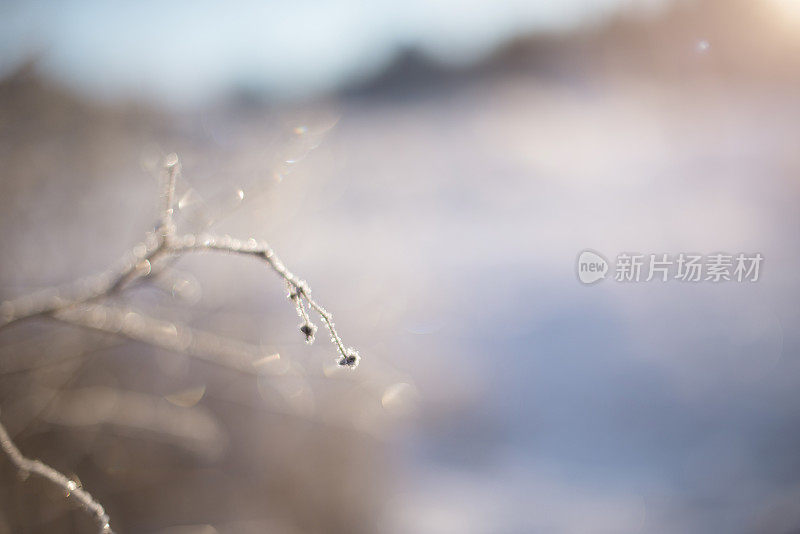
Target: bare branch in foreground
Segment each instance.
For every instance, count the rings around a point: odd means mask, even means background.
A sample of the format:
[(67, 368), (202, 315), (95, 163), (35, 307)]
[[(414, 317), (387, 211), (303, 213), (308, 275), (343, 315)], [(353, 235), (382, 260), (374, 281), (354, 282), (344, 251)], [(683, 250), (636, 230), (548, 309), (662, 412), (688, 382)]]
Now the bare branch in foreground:
[[(334, 325), (332, 315), (310, 296), (311, 291), (308, 285), (289, 271), (266, 242), (249, 239), (244, 241), (227, 236), (218, 237), (206, 234), (177, 236), (174, 222), (175, 188), (180, 172), (180, 163), (176, 154), (170, 154), (165, 163), (165, 179), (158, 225), (154, 231), (147, 232), (143, 241), (127, 252), (115, 266), (94, 276), (60, 287), (51, 288), (0, 303), (0, 329), (14, 322), (37, 316), (47, 316), (63, 322), (112, 333), (192, 356), (248, 373), (257, 372), (253, 364), (264, 360), (265, 354), (260, 347), (151, 317), (131, 310), (101, 304), (104, 298), (121, 293), (134, 282), (152, 281), (159, 270), (156, 260), (179, 257), (190, 252), (220, 252), (245, 255), (263, 261), (284, 280), (289, 289), (288, 296), (302, 320), (300, 330), (308, 343), (313, 342), (317, 328), (311, 321), (308, 310), (315, 312), (328, 330), (338, 353), (338, 365), (353, 369), (360, 363), (357, 350), (345, 346)], [(39, 461), (25, 458), (13, 442), (0, 422), (0, 446), (21, 472), (39, 474), (62, 488), (96, 516), (102, 533), (110, 533), (109, 519), (102, 506), (87, 492), (56, 470)]]
[(159, 227), (153, 232), (148, 232), (143, 242), (137, 245), (123, 257), (118, 266), (90, 278), (81, 280), (62, 288), (52, 288), (12, 300), (0, 303), (0, 328), (13, 322), (37, 315), (48, 315), (56, 317), (55, 312), (74, 306), (94, 301), (119, 292), (136, 279), (146, 279), (153, 274), (152, 262), (163, 256), (178, 256), (190, 252), (223, 252), (246, 255), (265, 261), (271, 269), (284, 279), (290, 288), (288, 297), (295, 305), (303, 320), (300, 329), (308, 342), (312, 342), (316, 328), (311, 322), (305, 309), (305, 305), (316, 312), (330, 333), (331, 339), (339, 354), (338, 364), (352, 368), (359, 364), (359, 354), (355, 349), (346, 347), (334, 326), (332, 315), (310, 296), (311, 291), (307, 283), (290, 272), (266, 242), (251, 238), (244, 241), (227, 235), (219, 237), (208, 234), (177, 236), (173, 221), (175, 183), (180, 171), (180, 163), (174, 154), (167, 157), (165, 188), (162, 197), (162, 208)]
[(247, 374), (257, 374), (258, 370), (255, 364), (273, 354), (256, 345), (186, 326), (179, 323), (161, 320), (130, 309), (98, 304), (87, 304), (75, 306), (54, 312), (53, 316), (58, 320), (78, 326), (125, 337), (189, 356)]
[(60, 472), (38, 460), (34, 460), (24, 457), (11, 439), (5, 427), (0, 422), (0, 446), (19, 471), (23, 477), (27, 477), (30, 473), (34, 473), (47, 479), (62, 489), (67, 497), (74, 498), (85, 508), (93, 514), (99, 526), (99, 534), (113, 534), (109, 522), (109, 518), (102, 505), (98, 502), (86, 491), (80, 487), (73, 481)]

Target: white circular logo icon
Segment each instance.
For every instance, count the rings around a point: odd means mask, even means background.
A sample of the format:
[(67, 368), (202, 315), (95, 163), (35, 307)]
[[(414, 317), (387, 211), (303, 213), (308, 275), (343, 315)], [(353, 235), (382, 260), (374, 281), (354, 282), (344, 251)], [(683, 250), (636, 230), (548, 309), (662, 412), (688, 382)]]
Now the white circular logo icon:
[(608, 271), (608, 262), (599, 254), (590, 250), (585, 250), (579, 254), (577, 262), (577, 272), (579, 280), (585, 284), (591, 284), (604, 279)]

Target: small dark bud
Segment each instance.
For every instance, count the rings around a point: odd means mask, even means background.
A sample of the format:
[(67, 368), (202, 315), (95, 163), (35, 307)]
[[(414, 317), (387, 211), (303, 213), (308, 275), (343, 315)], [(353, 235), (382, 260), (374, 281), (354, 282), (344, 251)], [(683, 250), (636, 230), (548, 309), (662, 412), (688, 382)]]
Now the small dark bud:
[(300, 326), (300, 330), (306, 338), (306, 342), (310, 344), (314, 341), (314, 339), (317, 328), (315, 325), (309, 323), (305, 323)]
[(359, 365), (360, 359), (359, 352), (351, 348), (347, 350), (346, 354), (339, 359), (338, 363), (340, 366), (347, 367), (353, 369)]

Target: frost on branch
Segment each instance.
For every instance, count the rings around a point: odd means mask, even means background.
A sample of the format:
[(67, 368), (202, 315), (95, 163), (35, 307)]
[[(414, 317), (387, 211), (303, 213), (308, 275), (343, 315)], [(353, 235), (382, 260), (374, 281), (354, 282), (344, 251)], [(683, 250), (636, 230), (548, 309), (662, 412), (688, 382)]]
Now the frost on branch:
[(61, 488), (68, 497), (76, 499), (86, 510), (92, 513), (98, 525), (100, 534), (113, 534), (109, 522), (109, 518), (102, 505), (98, 502), (86, 491), (81, 488), (72, 480), (43, 462), (24, 457), (11, 439), (4, 426), (0, 423), (0, 446), (18, 470), (23, 479), (32, 473), (44, 477)]
[[(337, 361), (340, 366), (354, 369), (361, 361), (357, 350), (345, 346), (334, 325), (332, 315), (313, 298), (308, 284), (290, 272), (267, 243), (253, 238), (241, 240), (228, 235), (218, 236), (207, 234), (178, 234), (174, 219), (176, 183), (182, 170), (177, 155), (171, 153), (164, 162), (165, 178), (161, 195), (159, 221), (155, 229), (146, 233), (143, 240), (124, 255), (117, 265), (94, 276), (76, 281), (63, 287), (50, 288), (22, 297), (0, 303), (0, 328), (29, 317), (44, 316), (75, 325), (111, 333), (201, 358), (239, 370), (252, 371), (254, 362), (263, 357), (259, 347), (179, 325), (164, 322), (141, 313), (103, 303), (109, 296), (117, 297), (135, 284), (153, 281), (171, 269), (169, 260), (193, 252), (238, 254), (248, 256), (263, 262), (283, 280), (289, 290), (287, 294), (301, 320), (299, 330), (308, 344), (313, 343), (318, 327), (311, 321), (311, 314), (316, 314), (327, 330), (338, 354)], [(101, 532), (110, 533), (109, 519), (103, 508), (91, 495), (65, 476), (42, 462), (25, 458), (13, 442), (4, 426), (0, 422), (0, 446), (21, 473), (36, 473), (60, 487), (95, 516)]]
[(355, 368), (360, 362), (360, 357), (359, 352), (352, 348), (348, 348), (338, 362), (340, 366), (346, 366), (351, 368)]

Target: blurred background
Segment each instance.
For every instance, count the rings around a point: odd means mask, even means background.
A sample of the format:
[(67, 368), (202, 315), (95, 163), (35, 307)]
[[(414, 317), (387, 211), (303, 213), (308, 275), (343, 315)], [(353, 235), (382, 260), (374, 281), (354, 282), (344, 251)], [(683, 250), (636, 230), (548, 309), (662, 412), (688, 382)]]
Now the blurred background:
[[(180, 259), (177, 272), (117, 296), (117, 303), (162, 319), (236, 338), (281, 355), (250, 373), (40, 317), (0, 330), (0, 418), (25, 454), (46, 461), (89, 490), (106, 508), (118, 533), (196, 534), (259, 533), (788, 533), (800, 531), (800, 285), (793, 271), (800, 265), (800, 181), (800, 2), (793, 0), (518, 0), (455, 2), (147, 2), (3, 2), (0, 9), (0, 300), (103, 270), (139, 241), (158, 217), (159, 163), (170, 151), (181, 155), (184, 175), (179, 185), (178, 228), (266, 239), (334, 315), (345, 342), (358, 348), (364, 360), (355, 373), (335, 369), (336, 353), (323, 334), (313, 347), (303, 343), (295, 314), (275, 273), (245, 258), (201, 256)], [(765, 257), (758, 283), (578, 283), (574, 260), (587, 247), (613, 258), (619, 253), (760, 252)], [(0, 533), (94, 532), (92, 519), (61, 491), (34, 477), (22, 481), (5, 457), (0, 460)]]

